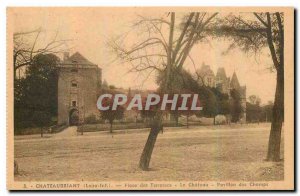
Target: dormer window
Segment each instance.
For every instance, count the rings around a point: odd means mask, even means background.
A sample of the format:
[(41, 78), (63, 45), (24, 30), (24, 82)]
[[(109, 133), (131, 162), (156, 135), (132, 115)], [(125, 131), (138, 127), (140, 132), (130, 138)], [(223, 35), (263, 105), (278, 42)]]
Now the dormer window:
[(77, 88), (75, 87), (79, 87), (78, 86), (77, 82), (73, 81), (71, 82), (71, 86)]

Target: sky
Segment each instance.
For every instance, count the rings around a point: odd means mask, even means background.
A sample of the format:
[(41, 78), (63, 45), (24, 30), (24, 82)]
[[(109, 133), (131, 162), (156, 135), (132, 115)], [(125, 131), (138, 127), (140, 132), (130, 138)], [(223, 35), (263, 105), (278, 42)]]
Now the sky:
[[(126, 42), (135, 42), (138, 32), (132, 30), (133, 23), (137, 20), (139, 15), (150, 17), (160, 17), (166, 14), (164, 11), (154, 9), (142, 10), (138, 8), (124, 8), (120, 9), (96, 8), (14, 8), (11, 13), (9, 20), (13, 23), (13, 32), (25, 32), (41, 27), (43, 30), (37, 47), (44, 45), (57, 34), (57, 39), (72, 39), (64, 47), (70, 49), (70, 55), (78, 51), (89, 60), (99, 66), (102, 70), (102, 75), (108, 84), (112, 84), (118, 87), (131, 88), (156, 89), (155, 77), (153, 74), (149, 79), (145, 81), (145, 74), (129, 73), (130, 65), (114, 61), (115, 56), (107, 44), (108, 40), (130, 32)], [(215, 74), (219, 67), (224, 67), (226, 71), (227, 77), (231, 77), (235, 70), (241, 85), (246, 85), (247, 91), (247, 97), (251, 95), (256, 95), (260, 97), (263, 104), (274, 99), (276, 80), (276, 74), (268, 69), (272, 64), (267, 48), (263, 50), (259, 55), (247, 54), (237, 49), (235, 49), (226, 54), (224, 54), (230, 43), (225, 40), (215, 40), (209, 39), (204, 43), (200, 43), (194, 46), (190, 53), (195, 63), (197, 70), (203, 63), (210, 65)], [(183, 67), (193, 73), (195, 72), (195, 66), (188, 60)]]

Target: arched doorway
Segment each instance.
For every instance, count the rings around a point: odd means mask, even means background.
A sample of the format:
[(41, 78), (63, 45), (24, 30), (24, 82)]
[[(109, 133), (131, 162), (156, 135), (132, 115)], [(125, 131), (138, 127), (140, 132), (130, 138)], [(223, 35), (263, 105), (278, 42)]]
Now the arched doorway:
[(70, 109), (69, 116), (69, 125), (71, 126), (75, 125), (77, 126), (79, 122), (79, 113), (77, 109), (72, 109), (71, 111)]

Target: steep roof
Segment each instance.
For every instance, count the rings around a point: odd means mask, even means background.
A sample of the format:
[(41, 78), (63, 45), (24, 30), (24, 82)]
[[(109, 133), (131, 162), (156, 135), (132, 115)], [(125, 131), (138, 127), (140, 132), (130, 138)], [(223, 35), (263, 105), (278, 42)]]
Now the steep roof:
[(220, 80), (226, 81), (227, 79), (226, 73), (224, 68), (222, 67), (220, 68), (218, 68), (216, 76), (217, 79), (222, 79)]
[(230, 83), (231, 87), (236, 89), (240, 89), (240, 86), (236, 73), (234, 72), (231, 79)]
[(214, 77), (214, 73), (211, 69), (209, 65), (205, 65), (204, 62), (201, 67), (201, 69), (198, 69), (197, 72), (200, 76), (213, 75)]
[(95, 64), (91, 62), (78, 52), (75, 53), (71, 56), (63, 61), (63, 64), (73, 64), (88, 65), (95, 65)]

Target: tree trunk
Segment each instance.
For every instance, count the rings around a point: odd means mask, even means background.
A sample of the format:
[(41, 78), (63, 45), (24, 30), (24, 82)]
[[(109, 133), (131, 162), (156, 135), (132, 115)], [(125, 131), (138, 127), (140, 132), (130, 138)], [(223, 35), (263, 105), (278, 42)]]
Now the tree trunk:
[(216, 116), (214, 116), (213, 125), (217, 125), (216, 124), (215, 120)]
[[(163, 114), (159, 111), (158, 111), (153, 119), (151, 123), (151, 129), (146, 143), (143, 150), (142, 154), (140, 158), (139, 166), (143, 171), (148, 170), (152, 154), (158, 134), (162, 127), (162, 122)], [(175, 20), (175, 13), (171, 11), (171, 17), (169, 35), (169, 41), (167, 49), (167, 54), (166, 75), (166, 79), (164, 83), (162, 85), (161, 92), (166, 94), (166, 90), (171, 90), (170, 87), (170, 74), (172, 63), (172, 55), (173, 39)]]
[(40, 128), (41, 132), (41, 137), (43, 137), (43, 128), (42, 127)]
[(187, 114), (187, 118), (186, 123), (187, 123), (186, 127), (189, 128), (189, 116)]
[(137, 120), (137, 116), (135, 116), (135, 125), (137, 129), (137, 122), (138, 124)]
[(113, 130), (112, 129), (113, 122), (110, 122), (110, 132), (111, 134)]
[(162, 116), (158, 115), (157, 118), (153, 119), (151, 123), (151, 129), (146, 143), (143, 150), (140, 160), (139, 165), (140, 169), (144, 170), (144, 171), (148, 170), (151, 158), (152, 153), (154, 148), (157, 137), (162, 126), (161, 117)]
[(176, 127), (180, 126), (179, 125), (179, 116), (177, 114), (175, 118), (176, 122)]
[(277, 71), (277, 82), (276, 87), (275, 100), (273, 108), (273, 117), (272, 121), (270, 134), (269, 139), (268, 151), (267, 158), (268, 161), (280, 161), (280, 154), (281, 134), (282, 125), (284, 118), (284, 74), (283, 70), (279, 69)]

